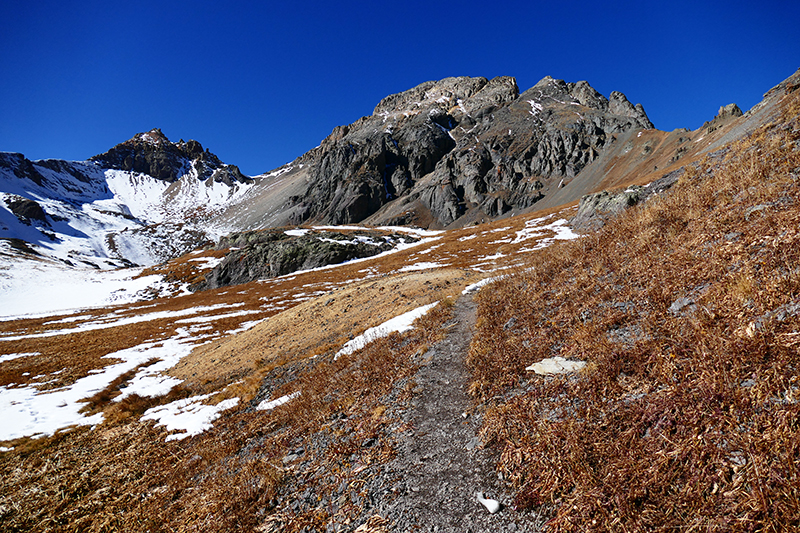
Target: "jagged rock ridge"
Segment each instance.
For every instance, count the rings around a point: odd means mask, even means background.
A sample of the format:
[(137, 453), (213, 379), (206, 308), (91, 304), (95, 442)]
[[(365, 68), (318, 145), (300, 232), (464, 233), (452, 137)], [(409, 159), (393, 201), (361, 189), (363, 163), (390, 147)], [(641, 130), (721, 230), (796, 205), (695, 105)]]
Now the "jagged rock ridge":
[[(294, 208), (292, 222), (319, 221), (330, 223), (361, 222), (391, 203), (413, 207), (414, 215), (397, 214), (387, 220), (396, 223), (427, 222), (447, 227), (471, 208), (493, 218), (515, 208), (528, 208), (542, 198), (543, 181), (572, 179), (605, 148), (614, 133), (653, 127), (641, 105), (632, 105), (622, 93), (614, 92), (606, 99), (586, 82), (568, 83), (548, 77), (520, 95), (515, 78), (499, 77), (494, 79), (461, 77), (426, 83), (383, 99), (371, 114), (348, 126), (337, 127), (318, 147), (300, 158), (296, 163), (310, 166), (306, 193), (289, 199)], [(420, 212), (428, 212), (428, 221), (420, 220)]]
[(231, 185), (235, 182), (243, 183), (252, 182), (251, 178), (244, 176), (236, 166), (222, 163), (218, 157), (206, 149), (196, 140), (185, 142), (181, 139), (177, 144), (172, 142), (156, 127), (148, 132), (137, 134), (131, 139), (115, 146), (105, 153), (94, 156), (90, 159), (105, 168), (136, 172), (149, 175), (157, 179), (172, 183), (182, 176), (194, 171), (198, 179), (204, 181), (209, 179), (215, 182), (221, 182)]

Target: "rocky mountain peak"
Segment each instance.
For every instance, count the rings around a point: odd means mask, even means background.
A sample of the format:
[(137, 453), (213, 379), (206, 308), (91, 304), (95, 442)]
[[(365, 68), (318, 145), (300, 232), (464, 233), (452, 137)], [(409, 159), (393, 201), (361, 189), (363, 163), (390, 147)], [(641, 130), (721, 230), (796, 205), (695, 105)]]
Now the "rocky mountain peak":
[(591, 87), (587, 81), (579, 81), (573, 84), (568, 84), (569, 90), (569, 94), (577, 100), (581, 105), (595, 109), (604, 110), (608, 110), (608, 99), (606, 98), (592, 87)]
[(130, 139), (119, 144), (102, 154), (94, 156), (89, 159), (106, 168), (143, 173), (164, 181), (173, 182), (190, 173), (196, 173), (197, 178), (204, 181), (210, 179), (217, 182), (224, 182), (230, 185), (236, 182), (247, 182), (251, 179), (243, 175), (236, 166), (224, 164), (216, 155), (204, 149), (198, 141), (192, 140), (186, 142), (182, 140), (177, 143), (172, 143), (158, 127), (147, 132), (139, 133)]
[(482, 77), (475, 78), (465, 77), (451, 77), (438, 81), (428, 81), (406, 91), (388, 96), (381, 100), (375, 108), (373, 115), (385, 117), (403, 115), (415, 115), (426, 109), (436, 107), (445, 110), (457, 105), (457, 101), (469, 98), (487, 84), (488, 80)]
[(581, 106), (591, 109), (633, 119), (636, 125), (645, 129), (653, 129), (654, 127), (641, 104), (633, 105), (622, 92), (614, 91), (607, 98), (594, 89), (587, 81), (580, 81), (573, 83), (568, 83), (563, 80), (547, 76), (522, 95), (521, 99), (530, 102), (537, 109), (550, 107)]
[(154, 128), (148, 132), (139, 133), (134, 136), (131, 140), (127, 141), (128, 143), (135, 142), (142, 142), (152, 144), (156, 146), (164, 145), (170, 142), (168, 138), (163, 133), (160, 128)]
[(600, 155), (614, 135), (631, 130), (654, 128), (641, 105), (633, 106), (621, 92), (613, 92), (607, 99), (585, 81), (570, 83), (547, 76), (522, 95), (514, 77), (453, 77), (427, 82), (380, 100), (370, 117), (363, 117), (350, 125), (337, 127), (319, 146), (296, 161), (307, 167), (308, 186), (302, 195), (292, 196), (290, 223), (299, 224), (310, 220), (336, 224), (360, 222), (374, 215), (389, 223), (449, 226), (469, 212), (495, 217), (514, 209), (527, 209), (544, 196), (543, 189), (571, 179)]
[(477, 110), (486, 108), (488, 104), (496, 106), (512, 101), (520, 94), (515, 78), (503, 76), (489, 80), (483, 77), (452, 77), (437, 81), (429, 81), (403, 92), (385, 97), (375, 108), (373, 115), (386, 119), (396, 119), (415, 115), (433, 110), (444, 113), (470, 115)]
[(638, 102), (635, 106), (631, 104), (623, 93), (614, 90), (610, 95), (608, 111), (613, 114), (625, 117), (630, 117), (635, 119), (641, 123), (644, 128), (649, 129), (655, 128), (647, 116), (642, 105)]

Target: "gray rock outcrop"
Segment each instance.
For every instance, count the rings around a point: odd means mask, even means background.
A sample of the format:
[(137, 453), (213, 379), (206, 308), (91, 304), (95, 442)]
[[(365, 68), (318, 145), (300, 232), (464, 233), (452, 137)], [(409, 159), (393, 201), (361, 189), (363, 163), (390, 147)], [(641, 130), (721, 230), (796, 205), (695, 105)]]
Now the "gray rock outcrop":
[(94, 156), (89, 159), (106, 168), (143, 173), (164, 181), (173, 182), (193, 170), (200, 181), (222, 182), (231, 185), (235, 182), (243, 183), (252, 181), (250, 177), (244, 176), (236, 166), (222, 163), (216, 155), (204, 149), (198, 141), (192, 140), (186, 142), (182, 140), (177, 143), (170, 142), (160, 129), (156, 128), (148, 132), (137, 134), (131, 139), (115, 146), (105, 153)]
[(203, 290), (238, 284), (260, 279), (271, 278), (302, 270), (340, 263), (358, 258), (369, 257), (391, 249), (402, 239), (410, 243), (417, 239), (404, 235), (365, 231), (346, 233), (327, 231), (316, 231), (301, 235), (290, 235), (282, 230), (263, 230), (232, 234), (220, 240), (217, 249), (231, 249), (223, 261), (206, 274), (204, 281), (192, 287), (192, 290)]
[(32, 162), (26, 158), (23, 154), (10, 152), (0, 152), (0, 169), (5, 168), (9, 168), (18, 179), (28, 179), (41, 186), (45, 178), (36, 169)]
[(708, 133), (712, 132), (729, 122), (731, 119), (741, 117), (743, 114), (742, 110), (734, 103), (733, 103), (720, 107), (716, 116), (710, 121), (704, 123), (702, 127)]
[(12, 196), (6, 200), (6, 204), (12, 213), (21, 221), (26, 224), (30, 225), (34, 220), (46, 223), (46, 214), (40, 204), (35, 201), (21, 197), (16, 196)]
[(309, 167), (307, 192), (290, 199), (294, 224), (309, 221), (339, 224), (360, 222), (391, 203), (413, 204), (428, 212), (433, 224), (448, 226), (470, 209), (494, 218), (514, 209), (526, 209), (541, 199), (546, 181), (572, 178), (597, 157), (616, 133), (653, 127), (641, 105), (632, 105), (622, 93), (613, 92), (607, 100), (585, 81), (570, 83), (547, 77), (520, 95), (515, 78), (499, 77), (494, 79), (461, 77), (423, 83), (413, 89), (384, 98), (370, 115), (348, 126), (337, 127), (319, 146), (294, 162)]
[(628, 208), (645, 201), (654, 195), (664, 192), (677, 182), (684, 170), (680, 169), (667, 174), (647, 185), (643, 186), (633, 185), (621, 191), (603, 191), (581, 197), (576, 215), (570, 221), (570, 226), (577, 231), (590, 231), (600, 229), (609, 219), (618, 215)]

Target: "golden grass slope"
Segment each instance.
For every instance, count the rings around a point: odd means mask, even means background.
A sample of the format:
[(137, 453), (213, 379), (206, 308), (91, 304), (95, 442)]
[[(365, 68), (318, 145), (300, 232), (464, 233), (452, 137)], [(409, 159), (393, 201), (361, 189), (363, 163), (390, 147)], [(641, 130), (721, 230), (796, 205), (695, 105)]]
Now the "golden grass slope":
[[(480, 294), (479, 321), (469, 357), (474, 373), (473, 394), (489, 406), (483, 430), (484, 439), (502, 453), (499, 468), (517, 488), (517, 508), (555, 508), (550, 531), (787, 531), (800, 529), (800, 311), (800, 91), (785, 98), (782, 120), (761, 128), (731, 148), (722, 162), (707, 161), (688, 171), (668, 194), (629, 211), (598, 233), (533, 257), (529, 271), (502, 281)], [(524, 370), (528, 364), (555, 355), (589, 362), (586, 371), (554, 378), (529, 375)]]

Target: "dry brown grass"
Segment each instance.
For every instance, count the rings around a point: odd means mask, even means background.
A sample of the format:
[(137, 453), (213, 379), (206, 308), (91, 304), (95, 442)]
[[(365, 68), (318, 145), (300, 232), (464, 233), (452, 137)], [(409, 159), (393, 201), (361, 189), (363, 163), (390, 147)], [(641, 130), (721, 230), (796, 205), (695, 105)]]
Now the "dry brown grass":
[[(330, 520), (345, 522), (360, 515), (363, 509), (351, 501), (334, 509), (312, 506), (297, 510), (290, 506), (294, 490), (312, 483), (318, 496), (330, 495), (343, 482), (357, 487), (367, 465), (393, 457), (392, 435), (397, 426), (383, 399), (398, 383), (415, 373), (414, 355), (441, 337), (440, 326), (450, 317), (451, 307), (443, 303), (420, 320), (420, 326), (402, 337), (396, 334), (374, 342), (361, 351), (337, 359), (321, 358), (275, 394), (302, 391), (302, 396), (268, 413), (245, 409), (221, 419), (210, 432), (183, 442), (163, 444), (164, 432), (130, 418), (155, 405), (190, 395), (188, 390), (177, 388), (166, 398), (145, 398), (130, 396), (106, 409), (107, 421), (93, 430), (79, 429), (36, 440), (16, 443), (15, 451), (4, 454), (0, 467), (4, 488), (0, 501), (0, 521), (3, 531), (214, 531), (253, 530), (263, 522), (280, 520), (284, 531), (299, 531), (307, 526), (321, 527)], [(90, 401), (93, 408), (100, 408), (114, 395), (114, 389), (124, 383), (124, 376)], [(304, 446), (311, 461), (306, 467), (283, 460), (290, 451)], [(409, 396), (408, 387), (402, 387), (394, 401), (406, 401)], [(368, 438), (377, 441), (370, 447), (361, 446)]]
[(354, 336), (360, 334), (367, 328), (384, 322), (396, 316), (454, 293), (478, 278), (476, 273), (458, 269), (443, 268), (424, 272), (412, 272), (355, 282), (322, 297), (301, 303), (275, 316), (246, 332), (197, 348), (170, 371), (170, 375), (186, 381), (187, 385), (199, 390), (216, 390), (237, 380), (244, 380), (229, 393), (250, 398), (260, 386), (265, 375), (274, 368), (316, 356), (333, 354)]
[[(191, 318), (217, 317), (204, 325), (209, 357), (185, 361), (203, 364), (182, 377), (205, 376), (158, 398), (128, 396), (122, 401), (113, 401), (131, 374), (124, 375), (88, 400), (86, 409), (104, 414), (106, 422), (93, 429), (68, 429), (50, 437), (1, 443), (15, 450), (0, 454), (0, 475), (4, 489), (0, 499), (0, 529), (7, 531), (168, 531), (249, 529), (270, 519), (291, 531), (332, 521), (345, 523), (361, 513), (360, 503), (349, 500), (334, 508), (307, 501), (299, 511), (289, 507), (301, 483), (313, 484), (320, 495), (331, 494), (338, 484), (353, 482), (362, 492), (369, 465), (392, 458), (392, 435), (404, 429), (396, 419), (395, 404), (409, 399), (411, 382), (402, 383), (414, 367), (413, 355), (424, 352), (439, 334), (438, 329), (450, 310), (442, 304), (412, 333), (375, 342), (362, 354), (323, 364), (344, 340), (407, 309), (455, 294), (493, 270), (520, 262), (513, 252), (534, 242), (510, 243), (530, 216), (450, 232), (434, 243), (387, 256), (325, 270), (143, 303), (84, 311), (80, 314), (0, 322), (0, 353), (38, 352), (42, 354), (3, 362), (0, 384), (38, 385), (42, 389), (68, 385), (94, 371), (117, 361), (103, 357), (120, 350), (171, 338), (188, 324), (169, 316), (127, 325), (114, 325), (121, 319), (152, 313), (174, 313), (209, 305), (229, 306), (180, 316)], [(165, 432), (138, 421), (147, 408), (228, 386), (213, 398), (243, 397), (240, 407), (226, 412), (211, 432), (183, 441), (164, 443)], [(272, 413), (250, 412), (247, 404), (260, 384), (267, 383), (273, 395), (302, 388), (303, 396)], [(327, 434), (331, 445), (313, 453), (303, 471), (282, 459), (314, 434)], [(198, 276), (193, 254), (157, 268), (160, 272), (189, 279)], [(227, 340), (227, 333), (246, 321), (272, 317), (256, 334)], [(243, 366), (222, 368), (211, 361), (226, 347), (233, 347)], [(398, 269), (419, 262), (441, 263), (449, 267), (405, 274)], [(284, 341), (268, 351), (270, 324), (284, 324)], [(106, 322), (113, 327), (86, 332), (78, 329), (91, 322)], [(297, 296), (325, 290), (325, 296), (306, 302)], [(390, 400), (380, 396), (395, 382), (400, 389)], [(257, 313), (219, 319), (217, 315), (240, 310)], [(361, 443), (373, 438), (377, 444), (363, 449)], [(331, 335), (314, 336), (326, 327)], [(217, 379), (204, 379), (219, 370)]]
[[(763, 127), (730, 149), (724, 160), (709, 158), (688, 172), (670, 193), (632, 210), (599, 232), (532, 258), (531, 271), (506, 279), (481, 293), (477, 333), (469, 353), (474, 376), (472, 392), (489, 406), (482, 434), (487, 442), (501, 451), (500, 469), (517, 488), (516, 507), (554, 508), (551, 531), (785, 531), (800, 528), (800, 356), (796, 342), (800, 319), (800, 182), (800, 105), (797, 93), (786, 105), (782, 122)], [(527, 364), (555, 355), (591, 362), (581, 374), (546, 378), (525, 374)], [(682, 310), (675, 303), (686, 297)]]

